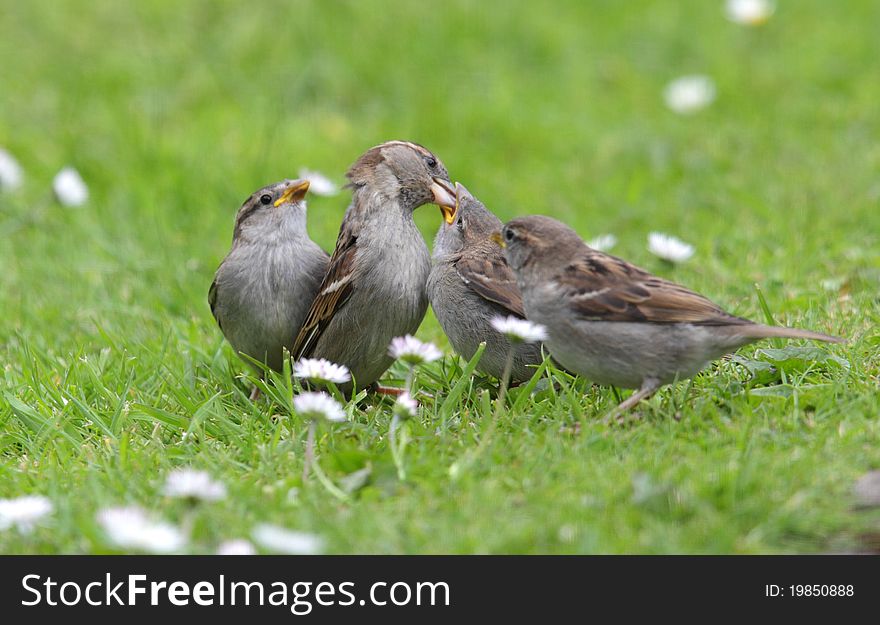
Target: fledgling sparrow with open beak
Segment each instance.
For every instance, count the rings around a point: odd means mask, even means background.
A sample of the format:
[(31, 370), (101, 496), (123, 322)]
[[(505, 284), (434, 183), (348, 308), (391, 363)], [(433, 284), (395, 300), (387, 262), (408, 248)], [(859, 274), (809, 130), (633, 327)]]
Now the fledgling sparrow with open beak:
[(655, 276), (621, 259), (590, 248), (575, 231), (557, 220), (543, 216), (529, 216), (509, 221), (497, 237), (522, 292), (525, 313), (529, 320), (546, 326), (548, 334), (545, 344), (553, 358), (570, 371), (578, 373), (597, 383), (638, 390), (620, 405), (614, 413), (625, 411), (651, 395), (662, 385), (693, 376), (715, 359), (757, 340), (774, 337), (813, 340), (838, 343), (843, 339), (801, 329), (762, 325), (727, 313), (708, 299), (682, 286)]
[[(372, 386), (394, 361), (387, 351), (393, 337), (415, 333), (427, 310), (426, 284), (431, 265), (427, 246), (413, 219), (414, 209), (431, 202), (454, 207), (455, 198), (448, 190), (448, 173), (437, 157), (420, 145), (403, 141), (389, 141), (367, 151), (352, 165), (347, 174), (354, 195), (343, 220), (329, 269), (292, 350), (297, 359), (305, 357), (323, 358), (348, 367), (358, 388)], [(349, 382), (339, 387), (346, 395), (352, 391), (353, 385)]]
[(310, 239), (306, 227), (306, 207), (304, 199), (309, 187), (308, 180), (286, 180), (261, 188), (248, 198), (237, 212), (231, 249), (218, 268), (209, 291), (209, 304), (223, 334), (235, 350), (278, 371), (283, 370), (283, 348), (292, 349), (297, 334), (316, 295), (329, 263), (329, 255)]
[[(501, 229), (503, 223), (462, 185), (456, 182), (455, 190), (456, 203), (454, 207), (440, 206), (443, 221), (434, 241), (433, 265), (428, 281), (428, 295), (433, 311), (455, 351), (467, 359), (471, 359), (482, 341), (487, 343), (477, 368), (482, 372), (501, 379), (511, 347), (510, 341), (491, 326), (492, 318), (514, 316), (525, 319), (521, 295), (513, 273), (508, 266), (501, 249), (491, 237)], [(518, 384), (531, 378), (535, 370), (533, 366), (543, 362), (540, 344), (520, 343), (515, 345), (511, 381)]]

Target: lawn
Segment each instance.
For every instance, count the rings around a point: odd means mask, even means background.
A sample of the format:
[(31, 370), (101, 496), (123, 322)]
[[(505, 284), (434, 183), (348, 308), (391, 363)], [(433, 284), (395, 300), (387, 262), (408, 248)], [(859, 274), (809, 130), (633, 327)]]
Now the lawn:
[[(0, 145), (18, 158), (26, 176), (21, 189), (0, 194), (0, 499), (39, 493), (55, 506), (34, 531), (0, 530), (0, 553), (101, 553), (117, 551), (95, 519), (104, 507), (136, 505), (190, 533), (185, 552), (212, 553), (223, 540), (248, 537), (265, 522), (318, 536), (326, 553), (773, 553), (865, 550), (865, 536), (878, 532), (878, 514), (854, 507), (853, 482), (880, 464), (880, 330), (880, 114), (879, 5), (871, 0), (782, 2), (770, 22), (754, 29), (725, 20), (722, 2), (262, 2), (1, 2), (0, 13)], [(371, 397), (348, 408), (349, 422), (320, 427), (317, 446), (322, 480), (301, 481), (307, 424), (292, 414), (282, 379), (275, 394), (251, 403), (245, 366), (225, 342), (206, 303), (213, 272), (228, 249), (235, 210), (253, 190), (309, 167), (342, 182), (345, 168), (368, 147), (392, 138), (416, 140), (439, 154), (451, 172), (503, 219), (537, 212), (563, 219), (588, 239), (607, 232), (619, 238), (614, 253), (701, 292), (736, 314), (764, 321), (763, 297), (775, 321), (846, 336), (848, 344), (778, 354), (772, 341), (748, 347), (688, 382), (664, 389), (623, 426), (604, 426), (601, 416), (616, 403), (615, 392), (555, 372), (513, 392), (494, 421), (494, 381), (466, 375), (430, 312), (417, 335), (442, 347), (446, 358), (418, 370), (420, 417), (407, 424), (406, 480), (400, 481), (388, 444), (391, 404)], [(197, 504), (164, 495), (165, 477), (181, 466), (206, 470), (229, 489), (224, 500)], [(693, 115), (678, 115), (664, 105), (663, 87), (678, 76), (710, 75), (718, 89), (714, 103)], [(314, 239), (330, 250), (348, 199), (346, 190), (334, 197), (310, 197), (308, 226)], [(76, 166), (89, 186), (89, 202), (65, 208), (52, 199), (51, 177), (66, 164)], [(674, 234), (697, 248), (690, 261), (671, 266), (646, 251), (647, 234), (655, 230)], [(417, 221), (429, 243), (441, 220), (436, 206), (417, 210)]]

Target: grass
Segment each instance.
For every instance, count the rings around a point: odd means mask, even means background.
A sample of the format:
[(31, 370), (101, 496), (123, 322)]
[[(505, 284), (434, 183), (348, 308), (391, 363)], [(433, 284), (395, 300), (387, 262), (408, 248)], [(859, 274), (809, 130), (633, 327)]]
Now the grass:
[[(94, 521), (98, 508), (138, 504), (173, 522), (192, 522), (192, 551), (211, 552), (221, 539), (248, 536), (256, 523), (267, 522), (319, 534), (330, 553), (701, 553), (818, 552), (859, 549), (858, 535), (876, 530), (877, 515), (852, 510), (851, 484), (863, 472), (880, 467), (878, 373), (880, 262), (880, 154), (878, 5), (872, 1), (784, 3), (766, 26), (752, 30), (725, 21), (719, 2), (422, 3), (72, 2), (0, 2), (0, 144), (18, 157), (28, 177), (22, 191), (0, 195), (0, 498), (42, 493), (56, 504), (53, 516), (30, 535), (0, 530), (0, 553), (112, 552)], [(315, 480), (301, 483), (306, 424), (289, 414), (286, 400), (249, 402), (245, 367), (225, 343), (205, 302), (211, 275), (228, 248), (234, 211), (252, 190), (308, 166), (336, 177), (366, 148), (389, 138), (413, 139), (430, 147), (501, 218), (543, 212), (567, 221), (586, 238), (610, 231), (620, 238), (615, 253), (704, 293), (736, 314), (763, 319), (756, 283), (776, 321), (847, 336), (850, 343), (807, 355), (762, 353), (771, 343), (740, 350), (740, 364), (723, 360), (692, 381), (665, 389), (640, 409), (641, 420), (624, 427), (606, 427), (600, 416), (616, 402), (614, 391), (552, 373), (558, 386), (540, 380), (533, 393), (515, 389), (490, 438), (452, 480), (449, 467), (474, 453), (491, 427), (493, 382), (460, 374), (464, 365), (451, 355), (419, 371), (423, 415), (409, 424), (405, 482), (400, 481), (387, 443), (391, 406), (372, 400), (351, 409), (351, 422), (318, 430), (319, 467), (335, 484), (368, 467), (369, 479), (342, 502)], [(182, 465), (206, 469), (229, 486), (229, 498), (195, 508), (160, 494), (166, 473)], [(719, 90), (715, 104), (695, 116), (680, 117), (665, 109), (660, 93), (670, 79), (693, 72), (711, 74)], [(90, 185), (91, 201), (80, 209), (61, 208), (52, 201), (48, 181), (67, 162), (76, 165)], [(649, 256), (644, 243), (649, 230), (671, 232), (697, 246), (693, 260), (672, 268)], [(331, 248), (347, 198), (311, 198), (309, 231), (325, 248)], [(440, 221), (436, 209), (426, 206), (416, 218), (429, 242)], [(418, 335), (450, 350), (430, 313)]]

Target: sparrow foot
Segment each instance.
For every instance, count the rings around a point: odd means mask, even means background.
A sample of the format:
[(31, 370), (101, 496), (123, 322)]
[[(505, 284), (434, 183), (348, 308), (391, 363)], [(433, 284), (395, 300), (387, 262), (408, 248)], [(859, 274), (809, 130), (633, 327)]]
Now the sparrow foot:
[(658, 380), (650, 378), (643, 381), (642, 387), (621, 403), (617, 407), (607, 414), (603, 421), (604, 425), (612, 425), (616, 420), (620, 421), (619, 417), (636, 406), (643, 400), (648, 398), (652, 395), (659, 389), (661, 385)]
[(378, 384), (374, 384), (371, 390), (377, 394), (389, 396), (393, 397), (397, 397), (404, 393), (406, 389), (400, 388), (383, 386)]
[(255, 386), (252, 390), (248, 399), (252, 402), (256, 402), (262, 397), (262, 393), (259, 387)]

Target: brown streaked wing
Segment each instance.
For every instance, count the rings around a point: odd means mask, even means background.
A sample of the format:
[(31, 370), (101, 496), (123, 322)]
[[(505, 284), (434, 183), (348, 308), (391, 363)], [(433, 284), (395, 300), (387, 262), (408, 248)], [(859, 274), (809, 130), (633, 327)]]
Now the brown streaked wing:
[(347, 302), (353, 290), (352, 272), (356, 250), (357, 235), (354, 220), (349, 218), (350, 212), (343, 221), (334, 252), (330, 259), (328, 271), (323, 280), (319, 291), (299, 332), (291, 352), (297, 360), (310, 355), (321, 335), (338, 310)]
[(513, 273), (500, 253), (500, 249), (496, 243), (492, 242), (485, 245), (480, 244), (470, 249), (460, 257), (455, 266), (460, 275), (469, 288), (485, 299), (503, 307), (512, 314), (521, 318), (525, 318), (522, 297)]
[(731, 315), (707, 298), (682, 286), (658, 277), (619, 258), (590, 249), (568, 265), (555, 279), (565, 292), (564, 298), (570, 309), (584, 319), (625, 322), (637, 321), (662, 324), (687, 323), (710, 325), (748, 324), (750, 321)]

